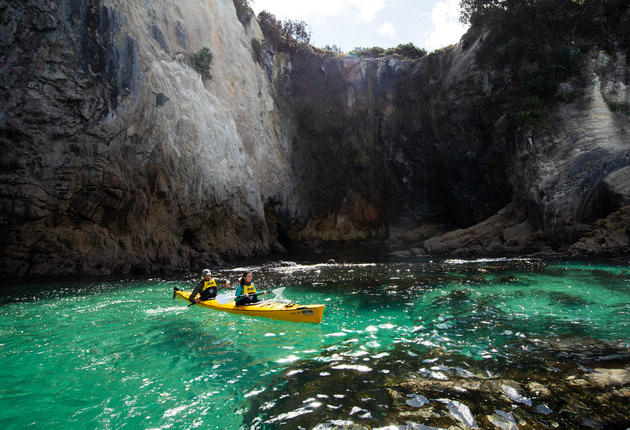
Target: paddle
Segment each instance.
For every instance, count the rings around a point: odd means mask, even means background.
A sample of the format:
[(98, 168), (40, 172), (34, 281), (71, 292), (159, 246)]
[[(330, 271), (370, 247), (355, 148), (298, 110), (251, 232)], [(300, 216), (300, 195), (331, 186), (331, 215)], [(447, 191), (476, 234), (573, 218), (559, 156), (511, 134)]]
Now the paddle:
[[(215, 297), (215, 299), (219, 304), (223, 305), (228, 303), (233, 300), (237, 300), (241, 298), (245, 297), (245, 295), (235, 297), (230, 295), (224, 295), (220, 297), (220, 296)], [(268, 291), (264, 291), (251, 294), (252, 295), (262, 295), (272, 293), (277, 296), (281, 295), (285, 288), (286, 287), (281, 287)]]

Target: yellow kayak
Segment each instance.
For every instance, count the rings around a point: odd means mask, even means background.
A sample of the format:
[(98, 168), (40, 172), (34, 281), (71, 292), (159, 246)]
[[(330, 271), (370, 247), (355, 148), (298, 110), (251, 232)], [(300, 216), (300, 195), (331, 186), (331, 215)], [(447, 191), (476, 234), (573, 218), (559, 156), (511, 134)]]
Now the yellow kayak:
[[(265, 301), (251, 305), (235, 305), (233, 300), (226, 304), (220, 304), (215, 300), (199, 301), (197, 305), (221, 311), (249, 316), (256, 317), (260, 317), (293, 322), (314, 323), (321, 323), (323, 312), (325, 305), (303, 305), (292, 303), (285, 303), (270, 301)], [(182, 291), (176, 289), (173, 295), (188, 301), (191, 291)]]

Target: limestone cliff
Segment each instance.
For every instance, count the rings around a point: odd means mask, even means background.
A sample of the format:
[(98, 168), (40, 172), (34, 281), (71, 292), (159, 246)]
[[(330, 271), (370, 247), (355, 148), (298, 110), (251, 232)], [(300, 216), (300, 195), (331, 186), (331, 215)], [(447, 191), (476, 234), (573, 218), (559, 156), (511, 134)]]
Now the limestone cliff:
[[(204, 2), (174, 1), (78, 0), (12, 2), (0, 0), (0, 132), (1, 278), (74, 273), (106, 274), (145, 273), (192, 269), (228, 258), (263, 254), (290, 244), (355, 243), (385, 239), (398, 230), (422, 253), (496, 253), (558, 250), (577, 253), (627, 253), (629, 240), (627, 206), (630, 202), (629, 116), (621, 107), (629, 105), (627, 51), (593, 48), (581, 77), (567, 84), (576, 96), (554, 110), (546, 127), (515, 131), (503, 117), (490, 119), (482, 105), (499, 85), (509, 85), (510, 75), (477, 61), (488, 30), (473, 29), (459, 44), (417, 60), (349, 58), (273, 50), (253, 16), (240, 23), (231, 0)], [(205, 79), (192, 67), (191, 56), (206, 45), (213, 54), (210, 79)], [(251, 41), (261, 42), (263, 53), (258, 57)]]
[[(45, 273), (118, 273), (159, 271), (208, 264), (220, 255), (250, 255), (267, 252), (276, 245), (275, 232), (269, 232), (264, 207), (271, 201), (289, 207), (292, 198), (289, 141), (276, 114), (268, 80), (252, 57), (250, 40), (263, 37), (254, 21), (246, 31), (236, 18), (232, 1), (193, 2), (183, 1), (64, 1), (0, 2), (2, 21), (2, 65), (0, 131), (2, 150), (0, 193), (2, 208), (2, 275), (18, 276)], [(190, 64), (190, 56), (204, 45), (210, 47), (214, 56), (212, 78), (204, 82)]]
[[(296, 127), (294, 155), (296, 183), (323, 215), (298, 232), (299, 237), (318, 237), (341, 229), (328, 221), (331, 207), (338, 218), (352, 219), (352, 226), (367, 226), (362, 210), (345, 214), (346, 201), (361, 201), (357, 209), (368, 210), (376, 224), (366, 230), (378, 236), (389, 226), (397, 227), (398, 238), (416, 253), (459, 254), (554, 253), (561, 252), (615, 255), (627, 254), (630, 235), (625, 227), (615, 227), (617, 241), (592, 238), (578, 246), (578, 242), (602, 230), (601, 222), (593, 233), (593, 222), (624, 208), (629, 202), (630, 116), (614, 106), (629, 106), (627, 51), (621, 50), (611, 53), (594, 47), (587, 55), (579, 75), (559, 88), (572, 91), (572, 99), (555, 107), (544, 126), (515, 129), (507, 111), (493, 118), (486, 104), (497, 88), (512, 86), (510, 74), (479, 61), (479, 53), (488, 36), (488, 30), (472, 29), (457, 45), (417, 60), (332, 58), (296, 54), (279, 92)], [(443, 236), (435, 232), (454, 229)], [(395, 245), (394, 234), (388, 243)]]

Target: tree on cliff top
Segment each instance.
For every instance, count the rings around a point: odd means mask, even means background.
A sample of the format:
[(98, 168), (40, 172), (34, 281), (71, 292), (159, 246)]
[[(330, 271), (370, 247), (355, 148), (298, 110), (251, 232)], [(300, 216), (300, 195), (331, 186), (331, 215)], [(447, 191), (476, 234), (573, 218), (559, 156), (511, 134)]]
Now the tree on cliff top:
[(296, 50), (308, 50), (310, 47), (310, 41), (311, 33), (307, 23), (304, 21), (288, 20), (283, 22), (279, 20), (270, 12), (263, 10), (258, 15), (258, 21), (265, 38), (275, 49), (283, 51)]
[(249, 0), (233, 0), (233, 2), (236, 12), (238, 18), (244, 27), (248, 24), (251, 18), (254, 14), (251, 8)]
[(460, 0), (460, 19), (478, 27), (483, 26), (489, 31), (477, 53), (477, 61), (480, 66), (496, 69), (507, 68), (512, 72), (509, 85), (495, 87), (487, 105), (495, 108), (498, 116), (506, 112), (514, 116), (519, 127), (543, 124), (552, 108), (559, 102), (570, 101), (572, 96), (559, 91), (561, 85), (566, 82), (572, 88), (571, 81), (579, 79), (585, 55), (596, 45), (613, 53), (630, 47), (630, 5), (627, 0)]
[(627, 29), (630, 24), (630, 3), (626, 0), (459, 0), (460, 22), (474, 24), (491, 20), (499, 20), (504, 22), (504, 17), (517, 15), (522, 19), (532, 19), (528, 23), (533, 27), (537, 27), (541, 24), (554, 26), (550, 30), (561, 30), (566, 35), (603, 36), (623, 43), (627, 48), (630, 33)]
[(378, 58), (388, 56), (399, 56), (408, 59), (414, 59), (423, 57), (427, 54), (426, 50), (417, 47), (411, 42), (407, 43), (401, 44), (395, 47), (386, 49), (379, 47), (364, 48), (360, 47), (356, 47), (352, 52), (359, 57), (366, 58)]
[(506, 8), (510, 0), (460, 0), (459, 6), (460, 10), (460, 20), (463, 24), (472, 23), (479, 18), (487, 15), (490, 13)]

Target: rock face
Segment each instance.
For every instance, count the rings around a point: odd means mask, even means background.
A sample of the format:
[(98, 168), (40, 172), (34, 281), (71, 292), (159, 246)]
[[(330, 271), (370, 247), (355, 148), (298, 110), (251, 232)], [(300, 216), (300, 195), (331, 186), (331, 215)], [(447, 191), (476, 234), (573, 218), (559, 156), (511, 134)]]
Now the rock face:
[[(0, 2), (2, 14), (2, 111), (0, 115), (0, 140), (3, 153), (0, 184), (2, 211), (2, 276), (75, 273), (127, 273), (182, 268), (210, 263), (221, 255), (251, 255), (270, 251), (277, 241), (266, 222), (266, 204), (290, 205), (292, 190), (288, 141), (275, 111), (269, 83), (252, 57), (250, 39), (263, 37), (255, 21), (245, 30), (237, 19), (232, 2), (162, 2), (67, 1)], [(207, 45), (213, 53), (212, 79), (204, 81), (190, 65), (190, 54)]]
[[(312, 211), (328, 215), (331, 208), (343, 213), (340, 202), (354, 201), (358, 195), (371, 205), (375, 223), (365, 229), (378, 236), (393, 224), (407, 229), (410, 246), (431, 254), (485, 254), (566, 252), (616, 255), (627, 253), (630, 235), (625, 227), (615, 227), (615, 240), (577, 242), (591, 234), (595, 221), (616, 213), (616, 220), (626, 220), (630, 177), (630, 117), (614, 106), (627, 105), (630, 94), (626, 86), (628, 69), (626, 52), (617, 52), (614, 57), (593, 48), (576, 84), (574, 101), (559, 105), (544, 128), (518, 131), (502, 116), (493, 123), (483, 107), (494, 88), (510, 86), (510, 77), (503, 71), (494, 70), (476, 59), (488, 32), (472, 28), (458, 45), (418, 60), (331, 58), (295, 54), (291, 59), (291, 71), (281, 79), (277, 98), (280, 107), (296, 126), (293, 148), (297, 187), (310, 197)], [(441, 224), (450, 232), (427, 239), (421, 234), (414, 236), (422, 225)], [(353, 225), (367, 227), (356, 209)], [(323, 231), (340, 230), (338, 224), (321, 225)], [(610, 232), (608, 224), (599, 223), (597, 229)]]
[[(408, 236), (417, 248), (430, 253), (494, 253), (562, 250), (577, 253), (626, 253), (630, 239), (627, 227), (630, 198), (630, 118), (619, 106), (629, 106), (627, 53), (592, 50), (574, 101), (559, 107), (546, 129), (514, 135), (501, 120), (488, 125), (479, 104), (500, 82), (510, 81), (503, 71), (480, 67), (475, 56), (484, 39), (484, 32), (473, 28), (458, 45), (416, 60), (347, 58), (275, 52), (265, 43), (256, 19), (239, 23), (232, 1), (195, 2), (98, 0), (33, 0), (19, 3), (0, 0), (0, 142), (1, 278), (49, 274), (120, 274), (194, 269), (227, 258), (263, 254), (290, 244), (352, 243), (385, 239), (391, 226), (412, 231), (436, 221), (451, 233), (431, 238)], [(192, 68), (191, 56), (206, 45), (214, 56), (208, 80)], [(251, 41), (263, 42), (264, 54), (257, 60)]]

